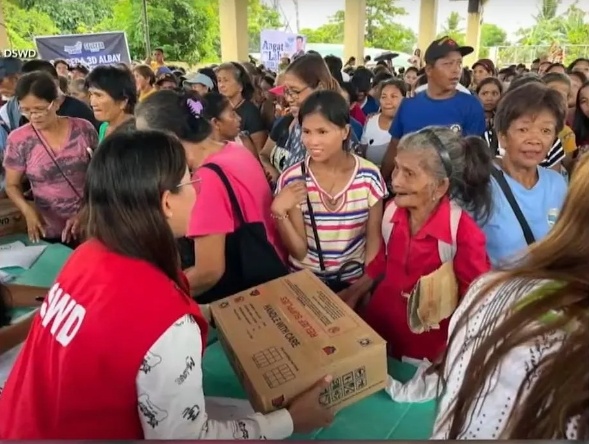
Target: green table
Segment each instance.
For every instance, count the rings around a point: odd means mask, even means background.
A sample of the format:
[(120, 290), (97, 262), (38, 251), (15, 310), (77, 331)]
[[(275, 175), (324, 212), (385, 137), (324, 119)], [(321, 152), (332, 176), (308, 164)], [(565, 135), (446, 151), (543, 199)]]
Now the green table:
[[(336, 440), (371, 440), (398, 439), (425, 440), (430, 438), (435, 417), (435, 402), (419, 403), (395, 403), (383, 390), (340, 411), (329, 428), (319, 430), (309, 435), (295, 435), (291, 439)], [(246, 395), (243, 389), (231, 367), (219, 342), (215, 342), (207, 347), (204, 358), (203, 367), (204, 391), (207, 396), (218, 396), (245, 399)], [(413, 366), (393, 360), (389, 360), (389, 373), (402, 382), (411, 378), (415, 371)]]

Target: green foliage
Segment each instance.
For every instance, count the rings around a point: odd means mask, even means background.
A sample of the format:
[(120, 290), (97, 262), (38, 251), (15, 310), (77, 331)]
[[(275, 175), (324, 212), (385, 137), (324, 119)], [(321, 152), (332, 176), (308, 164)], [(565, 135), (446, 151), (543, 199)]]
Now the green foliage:
[[(414, 32), (409, 28), (395, 22), (394, 19), (407, 14), (403, 8), (395, 6), (395, 1), (387, 0), (367, 0), (365, 46), (371, 47), (410, 52), (417, 39)], [(332, 43), (339, 44), (343, 43), (345, 14), (341, 9), (331, 17), (328, 23), (315, 29), (304, 28), (299, 32), (306, 36), (309, 43)]]
[(481, 33), (479, 53), (480, 58), (489, 58), (489, 47), (503, 46), (508, 44), (507, 39), (507, 34), (505, 30), (498, 26), (494, 24), (487, 23), (483, 23), (481, 27)]
[(448, 36), (462, 46), (465, 42), (465, 30), (462, 25), (463, 20), (459, 13), (454, 10), (447, 18), (443, 25), (440, 33), (438, 34), (437, 38)]
[(248, 26), (249, 46), (250, 52), (260, 52), (260, 32), (265, 29), (281, 29), (283, 26), (281, 14), (276, 10), (262, 3), (261, 0), (249, 0), (248, 9)]
[(59, 34), (59, 30), (48, 15), (42, 12), (35, 10), (27, 11), (19, 7), (19, 5), (11, 1), (5, 2), (2, 5), (10, 44), (13, 49), (29, 49), (34, 47), (34, 37), (38, 36)]

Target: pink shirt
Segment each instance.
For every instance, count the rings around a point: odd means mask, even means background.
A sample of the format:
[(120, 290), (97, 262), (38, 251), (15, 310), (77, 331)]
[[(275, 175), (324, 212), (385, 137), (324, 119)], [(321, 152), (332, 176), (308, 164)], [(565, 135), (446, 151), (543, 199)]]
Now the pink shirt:
[[(246, 222), (263, 222), (268, 240), (273, 245), (279, 256), (285, 260), (287, 256), (278, 234), (274, 221), (271, 217), (271, 207), (273, 196), (261, 164), (244, 146), (230, 141), (223, 149), (205, 159), (205, 163), (213, 163), (221, 167), (231, 184), (245, 218)], [(227, 192), (223, 184), (215, 172), (207, 168), (200, 168), (193, 173), (196, 178), (200, 178), (199, 193), (191, 217), (188, 230), (188, 237), (194, 237), (218, 234), (230, 234), (236, 229), (236, 221)]]
[(97, 145), (97, 133), (92, 124), (82, 118), (66, 117), (70, 123), (68, 137), (62, 148), (58, 152), (50, 151), (59, 167), (55, 163), (40, 139), (41, 135), (35, 132), (30, 123), (11, 132), (8, 137), (3, 163), (5, 168), (15, 170), (24, 174), (31, 184), (35, 204), (45, 223), (46, 238), (53, 238), (60, 237), (67, 220), (78, 213), (81, 207), (87, 167), (90, 161), (89, 149), (93, 150)]

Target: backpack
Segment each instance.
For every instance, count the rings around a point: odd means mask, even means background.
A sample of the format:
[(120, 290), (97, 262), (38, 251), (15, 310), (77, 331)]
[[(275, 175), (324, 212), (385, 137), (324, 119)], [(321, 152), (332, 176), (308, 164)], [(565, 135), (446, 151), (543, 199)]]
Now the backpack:
[[(461, 207), (451, 201), (450, 219), (451, 235), (452, 243), (450, 244), (440, 240), (438, 240), (438, 248), (439, 256), (442, 262), (445, 263), (453, 260), (457, 250), (456, 239), (457, 232), (462, 212)], [(382, 236), (385, 243), (385, 247), (388, 247), (388, 244), (393, 232), (394, 226), (392, 219), (397, 209), (397, 205), (392, 200), (385, 209), (381, 227)]]

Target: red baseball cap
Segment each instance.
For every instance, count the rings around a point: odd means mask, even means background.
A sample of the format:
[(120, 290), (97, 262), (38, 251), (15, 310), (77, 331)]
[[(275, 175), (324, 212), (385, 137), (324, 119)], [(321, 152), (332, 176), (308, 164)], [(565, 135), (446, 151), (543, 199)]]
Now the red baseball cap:
[(284, 85), (280, 85), (282, 86), (277, 86), (273, 88), (270, 89), (269, 92), (277, 96), (284, 96), (285, 90), (286, 89)]

